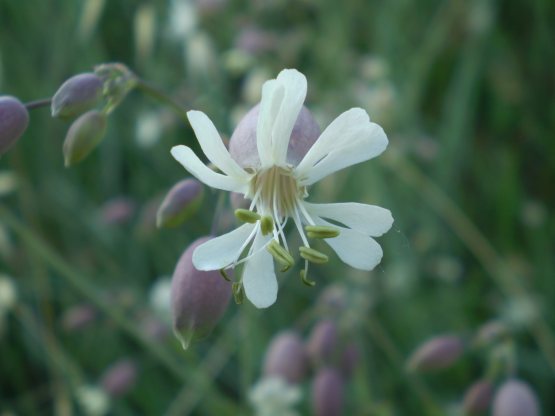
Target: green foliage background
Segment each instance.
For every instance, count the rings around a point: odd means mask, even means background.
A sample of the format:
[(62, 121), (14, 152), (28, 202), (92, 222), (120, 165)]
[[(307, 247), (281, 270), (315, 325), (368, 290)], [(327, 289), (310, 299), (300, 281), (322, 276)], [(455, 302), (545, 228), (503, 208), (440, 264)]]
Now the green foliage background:
[[(306, 334), (319, 316), (315, 301), (326, 286), (339, 283), (350, 294), (342, 321), (361, 350), (361, 364), (347, 385), (346, 414), (365, 415), (455, 414), (466, 386), (483, 375), (488, 359), (487, 351), (472, 349), (453, 368), (426, 376), (406, 374), (405, 359), (421, 342), (437, 334), (456, 333), (470, 338), (478, 327), (495, 318), (507, 323), (516, 346), (518, 376), (534, 387), (546, 415), (555, 411), (553, 395), (555, 364), (554, 198), (555, 156), (554, 2), (548, 0), (518, 1), (487, 0), (363, 1), (229, 1), (208, 10), (202, 1), (194, 33), (206, 36), (212, 57), (208, 64), (192, 47), (190, 38), (170, 36), (170, 3), (161, 1), (0, 1), (0, 94), (16, 96), (25, 101), (51, 96), (65, 79), (103, 62), (119, 61), (190, 108), (206, 111), (224, 135), (232, 134), (235, 114), (250, 106), (242, 92), (251, 75), (263, 70), (272, 78), (285, 66), (305, 72), (309, 82), (308, 107), (314, 111), (323, 128), (348, 107), (363, 106), (385, 129), (391, 142), (384, 156), (336, 175), (311, 189), (312, 201), (360, 201), (390, 208), (396, 221), (392, 230), (380, 240), (386, 255), (373, 273), (353, 272), (333, 255), (328, 266), (313, 268), (314, 289), (299, 284), (296, 270), (280, 278), (278, 302), (268, 310), (232, 305), (212, 336), (183, 352), (174, 337), (158, 343), (147, 336), (138, 319), (150, 311), (149, 290), (159, 276), (170, 275), (180, 254), (192, 240), (209, 233), (217, 194), (209, 191), (197, 216), (179, 229), (154, 230), (141, 212), (187, 173), (168, 155), (173, 144), (186, 143), (199, 150), (190, 126), (172, 118), (153, 147), (137, 146), (137, 121), (146, 112), (163, 108), (149, 97), (133, 92), (110, 118), (106, 140), (84, 163), (64, 169), (61, 147), (68, 124), (50, 118), (47, 109), (33, 110), (29, 129), (15, 148), (0, 160), (0, 170), (17, 175), (17, 190), (0, 197), (0, 224), (8, 238), (0, 254), (0, 271), (12, 277), (18, 292), (17, 304), (7, 317), (0, 341), (0, 411), (22, 414), (83, 414), (74, 392), (83, 383), (94, 384), (109, 364), (126, 357), (138, 363), (138, 378), (132, 390), (111, 402), (111, 414), (251, 414), (246, 393), (259, 377), (262, 357), (272, 335), (292, 326)], [(138, 210), (127, 224), (105, 225), (99, 219), (99, 210), (106, 201), (122, 195), (135, 201)], [(245, 57), (235, 48), (238, 35), (246, 27), (257, 27), (273, 34), (273, 49)], [(85, 331), (67, 332), (60, 323), (65, 310), (77, 304), (92, 304), (100, 313)], [(310, 411), (310, 380), (303, 384), (302, 415)], [(151, 33), (145, 23), (155, 22)]]

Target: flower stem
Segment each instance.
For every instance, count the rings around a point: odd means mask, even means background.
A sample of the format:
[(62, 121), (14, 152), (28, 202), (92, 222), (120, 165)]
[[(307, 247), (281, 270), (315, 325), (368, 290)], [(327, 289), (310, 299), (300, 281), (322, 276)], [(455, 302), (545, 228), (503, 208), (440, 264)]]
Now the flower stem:
[(51, 104), (52, 99), (50, 98), (43, 98), (45, 99), (40, 99), (25, 103), (25, 108), (26, 106), (27, 110), (31, 110), (43, 107), (49, 107)]
[(166, 94), (142, 79), (137, 78), (135, 88), (139, 90), (145, 94), (162, 103), (165, 104), (174, 110), (175, 113), (188, 125), (188, 121), (187, 114), (182, 105)]

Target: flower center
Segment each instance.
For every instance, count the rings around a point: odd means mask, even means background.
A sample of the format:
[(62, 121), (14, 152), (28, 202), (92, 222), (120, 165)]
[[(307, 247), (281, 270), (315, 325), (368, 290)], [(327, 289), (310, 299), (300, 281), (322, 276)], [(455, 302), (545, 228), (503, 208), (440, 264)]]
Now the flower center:
[(293, 214), (297, 200), (305, 196), (305, 188), (299, 187), (291, 169), (275, 166), (268, 169), (258, 172), (251, 181), (251, 185), (250, 193), (257, 200), (256, 204), (261, 214), (281, 217), (290, 216)]

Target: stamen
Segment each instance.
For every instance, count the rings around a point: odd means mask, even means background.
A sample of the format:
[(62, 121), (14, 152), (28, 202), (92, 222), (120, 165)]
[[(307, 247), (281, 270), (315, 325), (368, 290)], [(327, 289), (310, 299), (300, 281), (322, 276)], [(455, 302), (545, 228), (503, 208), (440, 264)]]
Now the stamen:
[(315, 286), (316, 282), (312, 280), (308, 279), (307, 272), (307, 270), (305, 269), (300, 271), (300, 276), (303, 283), (308, 286), (311, 287)]
[(253, 253), (253, 245), (249, 250), (249, 251), (248, 255), (243, 258), (235, 263), (234, 267), (243, 263), (247, 261), (257, 254), (266, 249), (273, 239), (271, 239), (262, 246), (255, 251)]
[(301, 211), (307, 220), (307, 221), (309, 224), (314, 226), (315, 224), (305, 207), (303, 203), (302, 202), (297, 204), (298, 205), (299, 205)]
[(290, 253), (286, 250), (275, 240), (271, 240), (270, 244), (267, 246), (267, 250), (273, 256), (275, 260), (285, 266), (280, 272), (284, 272), (290, 269), (294, 264), (294, 260)]
[(312, 225), (308, 225), (310, 226), (305, 226), (305, 229), (309, 238), (316, 238), (320, 239), (331, 238), (337, 237), (340, 233), (340, 231), (337, 227), (331, 226), (324, 226), (322, 225), (318, 226)]
[(296, 204), (295, 207), (295, 216), (294, 221), (300, 235), (303, 242), (304, 246), (309, 247), (311, 247), (310, 246), (306, 237), (303, 230), (302, 225), (297, 207), (300, 204)]
[(254, 212), (250, 210), (242, 209), (235, 209), (234, 213), (236, 217), (239, 221), (247, 223), (251, 223), (253, 224), (261, 218), (259, 214)]
[(219, 271), (221, 276), (226, 280), (226, 281), (231, 282), (231, 280), (229, 276), (227, 274), (224, 269), (220, 269)]
[(274, 228), (273, 218), (269, 216), (263, 216), (260, 221), (260, 223), (261, 231), (264, 236), (272, 232)]
[(243, 287), (242, 282), (234, 282), (232, 285), (232, 290), (234, 298), (235, 301), (238, 305), (243, 303), (244, 297), (244, 291)]
[[(247, 246), (255, 236), (258, 231), (260, 226), (259, 223), (257, 223), (243, 244), (238, 252), (238, 257), (234, 260), (233, 264), (233, 268), (235, 268), (240, 262), (238, 261), (240, 256)], [(251, 251), (250, 249), (249, 252)]]
[(319, 264), (327, 263), (329, 259), (328, 260), (328, 256), (316, 250), (309, 247), (301, 247), (299, 248), (300, 256), (309, 261), (314, 263)]

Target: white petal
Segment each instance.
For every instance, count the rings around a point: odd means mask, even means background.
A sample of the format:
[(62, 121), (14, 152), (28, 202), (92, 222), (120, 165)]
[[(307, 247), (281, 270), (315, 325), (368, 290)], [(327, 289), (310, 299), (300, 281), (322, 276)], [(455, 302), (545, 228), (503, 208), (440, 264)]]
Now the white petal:
[(219, 270), (228, 266), (236, 260), (240, 255), (242, 246), (255, 226), (254, 224), (244, 224), (228, 233), (212, 239), (197, 247), (193, 253), (192, 260), (194, 265), (197, 269), (206, 271), (211, 270)]
[(225, 146), (216, 128), (207, 115), (199, 111), (188, 111), (187, 116), (194, 131), (198, 141), (203, 151), (210, 161), (215, 165), (223, 172), (230, 176), (235, 177), (239, 180), (244, 182), (248, 181), (248, 175), (235, 161), (231, 156)]
[(345, 145), (359, 137), (369, 123), (369, 117), (366, 111), (360, 108), (352, 108), (338, 116), (322, 133), (318, 139), (306, 154), (297, 167), (298, 171), (303, 172), (308, 170), (313, 166), (327, 154), (336, 147)]
[(375, 237), (381, 236), (390, 229), (393, 223), (393, 218), (390, 211), (384, 208), (378, 206), (356, 203), (312, 204), (304, 201), (305, 206), (311, 215), (330, 219), (341, 223), (356, 231)]
[(307, 81), (305, 75), (294, 69), (283, 69), (276, 79), (279, 84), (283, 86), (285, 93), (273, 125), (272, 138), (272, 146), (273, 160), (276, 165), (283, 165), (285, 162), (290, 138), (296, 121), (298, 117), (305, 99), (307, 91)]
[(306, 171), (303, 178), (301, 171), (298, 173), (301, 185), (308, 186), (333, 173), (344, 168), (370, 159), (377, 156), (383, 152), (387, 146), (388, 142), (387, 138), (382, 128), (374, 123), (369, 123), (359, 137), (351, 142), (333, 149), (311, 168)]
[(202, 182), (211, 187), (223, 190), (234, 192), (244, 193), (247, 187), (246, 184), (239, 181), (233, 177), (220, 174), (215, 172), (206, 166), (194, 153), (189, 147), (182, 145), (172, 147), (171, 152), (172, 156), (180, 163), (183, 165), (186, 170)]
[(257, 124), (257, 147), (260, 161), (263, 167), (271, 165), (272, 161), (271, 145), (272, 139), (272, 131), (276, 117), (283, 99), (285, 90), (275, 79), (264, 82), (262, 90), (262, 95), (259, 114)]
[(272, 305), (277, 300), (278, 285), (274, 269), (273, 258), (269, 252), (265, 249), (261, 249), (264, 245), (271, 237), (269, 235), (265, 237), (258, 233), (253, 244), (253, 252), (259, 251), (250, 258), (246, 263), (243, 273), (243, 283), (246, 297), (258, 308), (266, 308)]
[[(342, 261), (354, 268), (362, 270), (372, 270), (375, 266), (379, 264), (383, 256), (383, 252), (380, 246), (374, 239), (363, 234), (346, 228), (341, 228), (340, 235), (334, 238), (324, 239), (337, 254)], [(322, 225), (333, 225), (321, 219), (315, 219), (316, 223)]]

